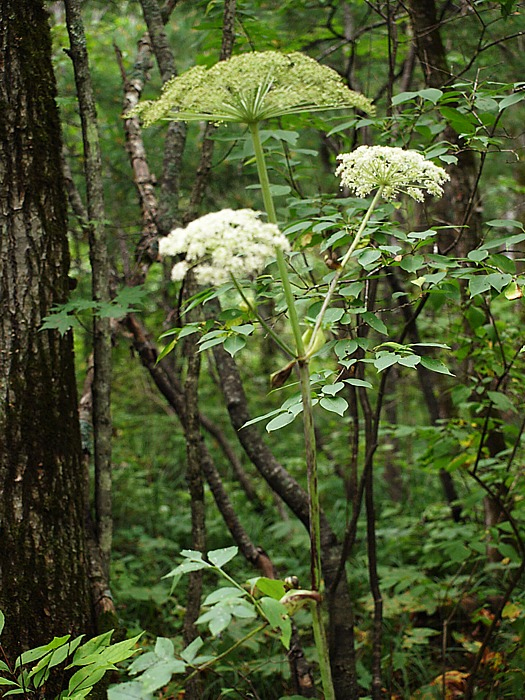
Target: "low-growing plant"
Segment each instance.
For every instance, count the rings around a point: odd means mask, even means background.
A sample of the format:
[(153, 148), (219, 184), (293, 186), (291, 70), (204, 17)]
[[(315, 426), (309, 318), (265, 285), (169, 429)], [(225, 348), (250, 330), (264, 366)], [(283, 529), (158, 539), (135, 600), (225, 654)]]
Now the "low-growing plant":
[[(116, 670), (117, 664), (129, 658), (137, 652), (137, 644), (141, 635), (119, 642), (111, 643), (113, 629), (82, 643), (85, 634), (72, 639), (70, 634), (55, 638), (48, 643), (28, 650), (19, 655), (11, 666), (1, 646), (0, 651), (4, 657), (0, 662), (0, 686), (2, 697), (21, 696), (30, 700), (49, 696), (46, 692), (46, 684), (51, 677), (64, 679), (64, 689), (56, 696), (56, 700), (81, 700), (89, 695), (96, 684), (102, 681), (107, 671)], [(4, 615), (0, 611), (0, 635), (3, 629), (5, 620)]]
[(159, 637), (156, 641), (154, 649), (136, 658), (127, 669), (128, 675), (137, 676), (134, 680), (110, 687), (108, 695), (109, 700), (124, 700), (131, 697), (141, 700), (149, 700), (154, 692), (169, 684), (173, 676), (180, 676), (179, 686), (183, 686), (191, 678), (210, 669), (258, 635), (270, 631), (277, 636), (285, 650), (289, 650), (292, 631), (292, 618), (301, 608), (310, 608), (320, 599), (317, 591), (292, 588), (284, 582), (266, 577), (257, 577), (240, 584), (223, 569), (235, 557), (238, 551), (236, 546), (211, 551), (204, 555), (200, 551), (182, 550), (184, 561), (163, 578), (172, 579), (174, 589), (183, 575), (200, 570), (215, 574), (226, 584), (216, 588), (203, 601), (203, 611), (195, 623), (206, 625), (212, 638), (219, 638), (235, 622), (240, 623), (243, 631), (236, 630), (238, 639), (220, 653), (201, 653), (206, 642), (200, 635), (178, 654), (171, 639)]

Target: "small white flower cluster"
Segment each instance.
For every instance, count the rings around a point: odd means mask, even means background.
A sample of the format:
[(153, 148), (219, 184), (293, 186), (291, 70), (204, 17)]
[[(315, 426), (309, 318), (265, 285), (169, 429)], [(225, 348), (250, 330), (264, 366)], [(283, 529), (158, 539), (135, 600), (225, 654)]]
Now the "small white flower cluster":
[(232, 274), (236, 279), (251, 275), (263, 269), (267, 259), (274, 256), (276, 247), (287, 252), (290, 248), (288, 239), (281, 233), (276, 225), (267, 223), (260, 220), (261, 213), (248, 209), (235, 210), (226, 209), (205, 215), (193, 221), (185, 228), (176, 228), (159, 242), (159, 253), (170, 256), (185, 254), (185, 260), (175, 264), (172, 270), (172, 279), (176, 281), (183, 279), (190, 268), (194, 268), (197, 282), (201, 285), (219, 285), (229, 280)]
[(424, 192), (440, 198), (443, 193), (442, 184), (450, 179), (444, 169), (427, 160), (418, 152), (395, 147), (371, 146), (360, 146), (354, 152), (338, 155), (340, 163), (335, 174), (341, 178), (341, 185), (348, 187), (350, 191), (359, 197), (366, 197), (374, 190), (382, 187), (382, 197), (390, 201), (395, 199), (398, 194), (406, 194), (421, 203), (424, 199)]

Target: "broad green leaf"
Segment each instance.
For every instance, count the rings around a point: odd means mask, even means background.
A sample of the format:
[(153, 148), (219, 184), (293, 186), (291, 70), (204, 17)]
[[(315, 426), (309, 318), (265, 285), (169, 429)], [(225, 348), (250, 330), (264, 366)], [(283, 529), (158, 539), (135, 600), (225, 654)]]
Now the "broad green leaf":
[(260, 130), (261, 143), (263, 143), (270, 138), (272, 138), (278, 141), (283, 141), (287, 142), (290, 146), (295, 146), (299, 137), (299, 132), (287, 130), (277, 129), (271, 130)]
[(384, 335), (388, 335), (388, 330), (386, 326), (383, 321), (379, 319), (376, 315), (371, 312), (366, 311), (361, 314), (361, 318), (372, 328), (378, 332)]
[(513, 277), (509, 274), (495, 273), (489, 273), (486, 277), (491, 287), (495, 289), (500, 293), (504, 287), (509, 284)]
[(176, 345), (178, 341), (178, 338), (174, 338), (164, 347), (158, 355), (156, 361), (157, 364), (159, 362), (170, 353), (172, 352)]
[(338, 322), (342, 317), (344, 313), (344, 309), (335, 307), (331, 307), (326, 310), (323, 321), (327, 325)]
[(358, 261), (360, 265), (364, 268), (374, 264), (381, 256), (381, 252), (374, 248), (365, 248), (358, 256)]
[(226, 335), (222, 335), (219, 337), (213, 338), (199, 343), (199, 352), (202, 352), (215, 346), (221, 344), (225, 341)]
[(393, 96), (392, 101), (392, 105), (395, 106), (412, 100), (418, 96), (418, 92), (412, 92), (406, 91)]
[(181, 329), (178, 335), (178, 338), (181, 339), (199, 331), (201, 327), (200, 324), (188, 324)]
[(145, 693), (153, 693), (169, 683), (174, 673), (184, 673), (186, 669), (186, 665), (181, 661), (177, 659), (173, 659), (169, 661), (161, 661), (147, 669), (140, 677), (140, 682)]
[(285, 606), (276, 599), (269, 597), (263, 597), (259, 602), (262, 613), (268, 621), (272, 629), (279, 629), (281, 632), (281, 641), (286, 648), (289, 648), (291, 633), (291, 622)]
[(521, 286), (520, 288), (514, 280), (506, 288), (504, 292), (505, 297), (509, 300), (514, 300), (523, 297), (523, 292)]
[(458, 109), (450, 107), (442, 106), (440, 108), (440, 112), (449, 123), (452, 128), (459, 134), (466, 134), (470, 135), (475, 133), (477, 125), (472, 115), (460, 112)]
[(148, 295), (148, 291), (141, 285), (130, 287), (125, 287), (116, 294), (114, 301), (123, 306), (129, 306), (129, 307), (142, 304)]
[(358, 347), (357, 341), (353, 340), (340, 340), (336, 343), (334, 348), (338, 358), (342, 358), (348, 355), (355, 353)]
[(275, 579), (270, 579), (266, 577), (260, 577), (252, 580), (253, 584), (259, 591), (265, 595), (278, 600), (285, 594), (286, 590), (284, 583), (282, 581)]
[(43, 323), (39, 330), (41, 331), (46, 330), (57, 330), (62, 336), (72, 328), (79, 328), (80, 325), (77, 319), (72, 315), (66, 312), (59, 313), (47, 316), (43, 319)]
[(444, 363), (436, 359), (423, 356), (421, 359), (421, 364), (427, 369), (434, 372), (448, 375), (455, 376), (449, 370)]
[(290, 186), (286, 185), (270, 184), (270, 190), (271, 194), (276, 197), (283, 196), (290, 194), (291, 190)]
[(5, 624), (5, 617), (1, 610), (0, 613), (0, 636), (2, 632)]
[(199, 623), (208, 623), (208, 628), (215, 637), (228, 627), (232, 619), (232, 614), (227, 606), (215, 605), (213, 608), (200, 615), (196, 622)]
[(114, 630), (110, 630), (89, 640), (77, 649), (74, 656), (70, 667), (76, 665), (81, 665), (84, 658), (91, 656), (104, 649), (110, 644), (112, 635)]
[(76, 692), (72, 694), (67, 694), (64, 696), (64, 700), (83, 700), (90, 694), (92, 689), (91, 687), (88, 687), (84, 689)]
[(322, 243), (320, 247), (321, 252), (323, 252), (328, 248), (332, 247), (340, 241), (344, 239), (348, 238), (349, 234), (346, 230), (339, 230), (334, 233), (327, 238)]
[[(246, 346), (246, 340), (244, 337), (237, 335), (230, 335), (224, 340), (223, 347), (232, 357)], [(201, 350), (206, 348), (201, 345)], [(214, 345), (219, 344), (212, 341)]]
[(426, 89), (419, 90), (417, 94), (424, 99), (431, 101), (435, 105), (439, 99), (443, 96), (443, 91), (435, 88), (426, 88)]
[(499, 392), (493, 391), (488, 391), (487, 394), (497, 409), (505, 412), (510, 411), (516, 413), (516, 409), (514, 405), (507, 395)]
[(238, 553), (238, 547), (234, 546), (229, 547), (215, 550), (208, 552), (207, 556), (209, 561), (216, 567), (221, 568), (227, 563), (233, 559)]
[(240, 325), (235, 325), (231, 326), (231, 330), (235, 332), (236, 333), (247, 336), (251, 334), (252, 333), (254, 329), (254, 325), (252, 324), (244, 324)]
[(195, 561), (189, 560), (184, 562), (167, 574), (162, 577), (165, 578), (178, 577), (184, 574), (203, 569), (211, 567), (207, 562), (201, 561)]
[(360, 293), (364, 287), (364, 282), (360, 281), (357, 282), (353, 282), (343, 287), (339, 290), (340, 295), (344, 297), (358, 297)]
[(475, 262), (479, 262), (485, 259), (488, 255), (488, 251), (486, 250), (480, 250), (476, 249), (469, 252), (467, 256), (469, 260), (471, 260)]
[(421, 357), (418, 355), (410, 355), (406, 356), (399, 357), (398, 364), (403, 366), (411, 368), (415, 368), (421, 361)]
[(95, 312), (98, 317), (103, 318), (118, 319), (124, 317), (128, 313), (137, 310), (134, 308), (120, 305), (114, 301), (108, 302), (100, 302)]
[(281, 413), (269, 422), (266, 426), (267, 432), (272, 432), (281, 428), (293, 422), (295, 418), (295, 414), (289, 411)]
[(264, 615), (268, 621), (272, 629), (277, 629), (281, 627), (284, 619), (288, 618), (287, 610), (285, 606), (273, 597), (263, 597), (259, 602), (260, 607)]
[(375, 368), (380, 372), (393, 365), (397, 363), (401, 356), (397, 354), (393, 353), (385, 352), (377, 353), (376, 357), (373, 362)]
[(151, 700), (153, 696), (144, 692), (142, 684), (138, 681), (130, 681), (132, 682), (123, 683), (116, 685), (110, 686), (107, 692), (108, 700)]
[(284, 234), (287, 235), (294, 233), (301, 232), (311, 227), (313, 221), (302, 221), (285, 228), (283, 231)]
[(59, 637), (55, 637), (52, 641), (45, 645), (28, 650), (18, 657), (15, 663), (15, 669), (20, 667), (22, 665), (36, 661), (58, 648), (67, 643), (70, 638), (70, 634)]
[(69, 682), (68, 689), (69, 694), (71, 695), (84, 689), (91, 688), (102, 679), (108, 668), (89, 665), (78, 670), (71, 678)]
[(12, 680), (0, 677), (0, 686), (13, 686), (20, 687), (18, 683)]
[(221, 587), (211, 592), (202, 603), (203, 606), (210, 606), (215, 604), (218, 602), (228, 599), (243, 597), (247, 593), (239, 588), (231, 587)]
[(489, 264), (493, 265), (502, 272), (508, 273), (514, 276), (517, 272), (516, 261), (504, 253), (492, 253), (488, 260)]
[(28, 678), (32, 678), (33, 685), (37, 688), (48, 679), (50, 669), (64, 662), (68, 657), (72, 655), (82, 640), (82, 636), (56, 649), (51, 654), (44, 657), (29, 671)]
[(344, 380), (345, 383), (350, 385), (353, 386), (367, 388), (373, 388), (372, 384), (370, 382), (363, 380), (353, 378), (349, 378)]
[(342, 416), (348, 407), (348, 402), (344, 398), (340, 397), (324, 397), (320, 399), (319, 403), (321, 407), (328, 411), (336, 413)]
[(517, 220), (509, 219), (496, 219), (485, 222), (487, 226), (499, 228), (518, 228), (523, 229), (523, 223)]
[(167, 660), (171, 660), (174, 656), (174, 647), (173, 643), (170, 639), (162, 637), (158, 637), (155, 644), (154, 652), (156, 656), (160, 659)]
[(257, 617), (257, 613), (253, 604), (241, 598), (235, 603), (230, 606), (231, 613), (236, 617), (246, 619), (253, 619)]
[(450, 349), (450, 346), (446, 344), (441, 343), (427, 342), (418, 342), (420, 343), (415, 343), (411, 344), (411, 347), (432, 347), (446, 349)]
[(427, 230), (418, 232), (411, 232), (407, 235), (408, 239), (419, 240), (426, 240), (433, 237), (437, 235), (437, 231), (432, 229)]
[(469, 291), (471, 297), (487, 292), (491, 286), (489, 280), (487, 279), (487, 275), (478, 275), (469, 279)]
[(323, 386), (322, 389), (323, 394), (330, 396), (334, 396), (341, 391), (344, 387), (344, 382), (336, 382), (336, 383), (328, 385)]
[(425, 265), (425, 258), (421, 255), (409, 255), (402, 258), (400, 263), (400, 267), (404, 270), (408, 272), (414, 272), (418, 270)]
[(170, 336), (177, 335), (177, 337), (182, 330), (181, 328), (176, 327), (168, 330), (159, 335), (159, 340), (161, 340), (167, 337), (172, 337)]
[(193, 662), (197, 654), (202, 647), (204, 643), (201, 637), (199, 636), (190, 643), (180, 654), (181, 658), (189, 664)]
[(525, 98), (525, 92), (521, 91), (510, 95), (502, 99), (499, 103), (499, 110), (501, 111), (506, 108), (521, 101)]
[(82, 666), (93, 662), (98, 666), (104, 665), (108, 668), (127, 659), (138, 651), (136, 645), (142, 635), (142, 633), (135, 637), (113, 644), (82, 659)]
[(349, 121), (345, 121), (344, 123), (338, 125), (328, 132), (327, 136), (329, 137), (330, 136), (341, 131), (349, 129), (354, 127), (357, 121), (356, 119), (353, 119)]
[(248, 421), (244, 424), (243, 425), (241, 429), (242, 429), (266, 419), (281, 413), (282, 409), (280, 408), (279, 408), (262, 415)]
[(130, 665), (127, 670), (130, 675), (135, 675), (142, 672), (151, 666), (158, 662), (158, 658), (156, 654), (152, 651), (143, 654), (137, 657)]

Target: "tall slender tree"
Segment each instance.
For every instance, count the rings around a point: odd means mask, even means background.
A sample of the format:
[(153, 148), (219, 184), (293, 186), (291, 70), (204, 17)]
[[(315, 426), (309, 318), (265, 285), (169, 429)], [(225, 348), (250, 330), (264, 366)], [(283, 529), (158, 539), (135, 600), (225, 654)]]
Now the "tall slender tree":
[(41, 330), (42, 321), (53, 305), (66, 300), (69, 289), (66, 198), (61, 170), (61, 134), (55, 98), (56, 87), (51, 62), (51, 46), (48, 19), (40, 0), (1, 0), (0, 5), (0, 444), (0, 604), (7, 618), (2, 640), (5, 651), (14, 656), (20, 648), (41, 643), (58, 634), (91, 631), (91, 606), (86, 572), (80, 440), (71, 334), (60, 335), (56, 330)]

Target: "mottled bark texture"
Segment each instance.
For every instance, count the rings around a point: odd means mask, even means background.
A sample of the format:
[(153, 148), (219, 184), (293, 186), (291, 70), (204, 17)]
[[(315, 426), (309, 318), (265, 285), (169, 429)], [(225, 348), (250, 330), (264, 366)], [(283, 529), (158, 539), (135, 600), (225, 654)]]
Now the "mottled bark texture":
[[(105, 222), (102, 162), (97, 126), (96, 106), (88, 59), (86, 41), (79, 0), (65, 0), (66, 21), (70, 43), (69, 52), (73, 65), (82, 130), (86, 187), (91, 271), (92, 275), (92, 296), (97, 303), (110, 301), (109, 266)], [(110, 319), (94, 315), (93, 324), (93, 340), (94, 374), (92, 388), (93, 407), (92, 412), (95, 474), (95, 517), (96, 534), (101, 555), (104, 573), (108, 581), (112, 538), (112, 500), (111, 467), (112, 427), (110, 408), (111, 380), (111, 338)]]
[(81, 451), (71, 335), (38, 330), (53, 304), (65, 301), (68, 294), (67, 210), (60, 158), (60, 128), (56, 103), (49, 28), (42, 3), (36, 0), (1, 0), (0, 9), (0, 606), (7, 616), (2, 641), (9, 656), (15, 656), (19, 649), (43, 643), (57, 634), (90, 632), (91, 620), (84, 543)]

